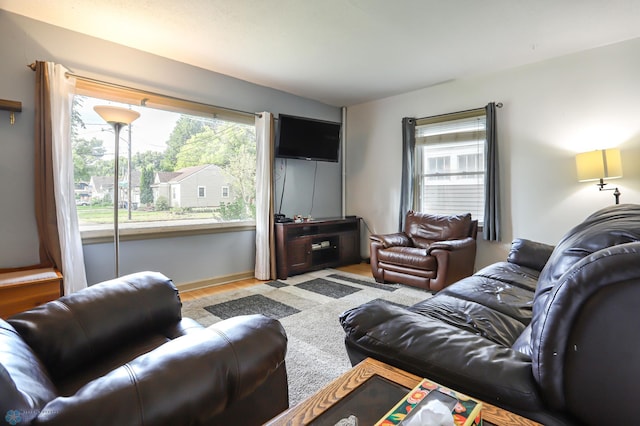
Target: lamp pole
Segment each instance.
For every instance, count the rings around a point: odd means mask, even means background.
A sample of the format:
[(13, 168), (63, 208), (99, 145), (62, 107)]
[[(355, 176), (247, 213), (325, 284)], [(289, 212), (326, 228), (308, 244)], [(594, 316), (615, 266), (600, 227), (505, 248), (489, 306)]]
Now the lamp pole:
[(132, 181), (131, 183), (132, 173), (131, 163), (132, 155), (132, 137), (131, 135), (132, 127), (130, 124), (128, 135), (128, 201), (127, 205), (128, 213), (128, 220), (132, 219), (131, 207), (132, 203), (132, 194), (131, 196), (132, 188)]
[[(119, 198), (119, 181), (118, 177), (119, 167), (119, 137), (121, 128), (128, 125), (140, 116), (140, 113), (129, 109), (112, 106), (95, 106), (94, 109), (102, 118), (114, 128), (115, 138), (114, 149), (115, 153), (114, 158), (114, 195), (113, 199), (114, 205), (114, 216), (113, 220), (114, 224), (115, 278), (119, 277), (119, 227), (118, 220)], [(129, 146), (132, 145), (130, 140)]]
[(119, 167), (119, 139), (120, 129), (126, 124), (118, 122), (111, 123), (115, 132), (115, 141), (114, 176), (114, 220), (114, 231), (115, 265), (115, 278), (119, 277), (119, 219), (118, 215), (119, 203), (119, 181), (118, 177)]

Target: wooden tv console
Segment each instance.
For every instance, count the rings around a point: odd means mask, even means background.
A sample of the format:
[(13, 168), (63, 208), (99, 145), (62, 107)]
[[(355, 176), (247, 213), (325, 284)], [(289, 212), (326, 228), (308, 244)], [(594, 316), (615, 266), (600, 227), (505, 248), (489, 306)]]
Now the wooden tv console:
[(325, 268), (360, 263), (360, 221), (358, 217), (348, 217), (343, 219), (321, 219), (298, 223), (275, 223), (276, 241), (277, 275), (279, 279), (286, 279), (288, 276)]

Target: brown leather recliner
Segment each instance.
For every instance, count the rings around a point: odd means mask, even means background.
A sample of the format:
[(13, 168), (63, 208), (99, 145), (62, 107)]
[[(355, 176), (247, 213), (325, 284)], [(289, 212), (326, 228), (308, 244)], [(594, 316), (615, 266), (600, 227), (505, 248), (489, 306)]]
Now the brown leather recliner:
[(145, 272), (130, 275), (99, 284), (0, 321), (0, 415), (10, 424), (65, 425), (214, 425), (227, 424), (260, 425), (288, 407), (288, 385), (284, 359), (287, 345), (286, 333), (279, 321), (260, 315), (240, 316), (221, 321), (207, 328), (181, 315), (181, 304), (178, 291), (170, 279), (159, 273)]
[(395, 282), (435, 291), (439, 291), (448, 285), (472, 274), (474, 270), (478, 224), (477, 220), (472, 220), (471, 214), (444, 216), (408, 211), (406, 218), (404, 232), (383, 235), (377, 234), (370, 236), (370, 252), (372, 273), (378, 283)]

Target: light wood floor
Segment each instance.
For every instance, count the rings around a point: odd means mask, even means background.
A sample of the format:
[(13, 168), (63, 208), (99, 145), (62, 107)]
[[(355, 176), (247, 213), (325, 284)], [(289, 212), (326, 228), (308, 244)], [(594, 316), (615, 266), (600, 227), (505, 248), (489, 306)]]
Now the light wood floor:
[[(242, 289), (266, 282), (265, 281), (252, 278), (233, 282), (227, 284), (217, 285), (205, 288), (195, 290), (180, 292), (180, 297), (182, 301), (194, 300), (195, 299), (235, 289)], [(362, 263), (335, 268), (334, 269), (349, 273), (358, 274), (372, 278), (371, 267), (369, 263)]]

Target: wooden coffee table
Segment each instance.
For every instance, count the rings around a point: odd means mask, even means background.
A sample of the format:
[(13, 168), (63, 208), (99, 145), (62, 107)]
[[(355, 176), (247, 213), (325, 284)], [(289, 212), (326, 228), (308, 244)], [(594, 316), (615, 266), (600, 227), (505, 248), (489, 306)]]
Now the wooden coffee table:
[[(388, 411), (422, 380), (422, 378), (373, 359), (367, 358), (306, 400), (282, 413), (266, 424), (271, 426), (292, 425), (334, 425), (340, 419), (348, 416), (352, 413), (358, 413), (359, 426), (370, 426), (385, 415)], [(482, 415), (484, 425), (534, 426), (539, 424), (487, 403), (483, 402)]]

